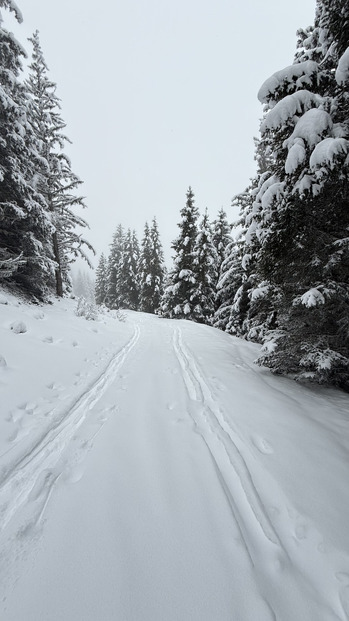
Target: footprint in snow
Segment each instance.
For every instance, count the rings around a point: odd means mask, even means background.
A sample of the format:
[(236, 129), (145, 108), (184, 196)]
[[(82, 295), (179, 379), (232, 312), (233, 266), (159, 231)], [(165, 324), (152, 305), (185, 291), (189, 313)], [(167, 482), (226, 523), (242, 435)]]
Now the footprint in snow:
[(45, 336), (42, 338), (42, 342), (47, 343), (53, 343), (53, 337), (50, 335), (46, 336)]
[(64, 387), (60, 384), (53, 381), (46, 385), (46, 386), (49, 390), (54, 391), (59, 391), (63, 390)]
[(28, 414), (32, 414), (37, 407), (37, 406), (38, 405), (33, 402), (24, 402), (17, 406), (18, 410), (21, 410)]
[(10, 329), (16, 334), (21, 334), (27, 332), (27, 328), (26, 324), (22, 321), (16, 321), (11, 324)]
[(295, 529), (295, 534), (298, 540), (303, 540), (307, 538), (308, 532), (308, 525), (305, 523), (301, 523), (297, 525)]
[(42, 311), (38, 311), (33, 314), (33, 318), (37, 320), (41, 320), (45, 319), (45, 313)]
[(270, 454), (274, 453), (274, 450), (272, 446), (268, 441), (267, 439), (260, 437), (255, 436), (251, 438), (253, 443), (260, 452), (264, 454)]

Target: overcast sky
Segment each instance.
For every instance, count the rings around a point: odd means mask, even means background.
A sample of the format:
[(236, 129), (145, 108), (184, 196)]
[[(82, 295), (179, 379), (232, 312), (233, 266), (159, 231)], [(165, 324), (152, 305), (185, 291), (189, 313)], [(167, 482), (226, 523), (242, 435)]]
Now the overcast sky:
[(13, 31), (30, 53), (30, 44), (25, 40), (38, 28), (45, 58), (62, 104), (62, 115), (67, 124), (66, 132), (74, 144), (69, 149), (73, 170), (84, 182), (82, 189), (88, 208), (83, 215), (90, 224), (89, 238), (98, 253), (106, 252), (118, 222), (135, 229), (141, 238), (145, 221), (156, 215), (167, 259), (171, 256), (170, 244), (178, 232), (179, 211), (185, 203), (185, 192), (191, 184), (200, 210), (208, 207), (212, 219), (220, 207), (225, 207), (230, 221), (236, 217), (230, 206), (232, 195), (244, 190), (255, 171), (253, 136), (257, 135), (262, 108), (257, 99), (258, 88), (274, 72), (292, 63), (296, 45), (296, 30), (311, 24), (314, 18), (315, 0), (163, 0), (106, 0), (98, 4), (89, 0), (16, 0), (25, 20), (18, 29), (4, 10), (4, 26)]

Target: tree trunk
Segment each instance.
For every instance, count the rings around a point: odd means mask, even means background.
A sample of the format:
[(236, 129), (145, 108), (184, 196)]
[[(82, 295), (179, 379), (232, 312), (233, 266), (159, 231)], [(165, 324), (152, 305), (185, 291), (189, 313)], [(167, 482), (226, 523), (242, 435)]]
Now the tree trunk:
[(61, 267), (59, 249), (57, 230), (53, 234), (53, 244), (54, 256), (57, 266), (55, 271), (56, 285), (56, 293), (58, 297), (63, 297), (63, 280), (62, 278)]

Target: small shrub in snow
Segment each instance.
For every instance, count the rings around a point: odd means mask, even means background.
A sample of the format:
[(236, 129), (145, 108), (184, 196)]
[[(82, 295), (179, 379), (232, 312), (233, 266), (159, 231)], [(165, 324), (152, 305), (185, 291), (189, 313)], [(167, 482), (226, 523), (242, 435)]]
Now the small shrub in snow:
[(92, 303), (88, 302), (85, 298), (79, 298), (78, 300), (77, 307), (74, 313), (79, 317), (85, 317), (86, 320), (90, 320), (94, 321), (98, 319), (98, 312), (96, 306)]
[(27, 328), (24, 322), (22, 321), (17, 321), (13, 323), (12, 322), (11, 329), (15, 334), (19, 334), (27, 332)]

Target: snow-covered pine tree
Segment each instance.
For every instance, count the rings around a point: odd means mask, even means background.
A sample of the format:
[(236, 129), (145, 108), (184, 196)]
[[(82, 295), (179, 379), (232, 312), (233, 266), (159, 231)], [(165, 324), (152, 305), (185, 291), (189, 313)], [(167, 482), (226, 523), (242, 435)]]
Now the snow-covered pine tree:
[(97, 305), (105, 304), (107, 298), (108, 290), (107, 266), (107, 262), (103, 252), (100, 257), (98, 265), (96, 270), (95, 293), (95, 299)]
[[(240, 232), (235, 232), (229, 243), (226, 247), (224, 259), (221, 265), (217, 286), (216, 299), (216, 311), (213, 322), (214, 326), (235, 335), (243, 335), (246, 330), (244, 323), (248, 314), (249, 302), (248, 292), (251, 286), (249, 278), (251, 265), (252, 252), (251, 248), (246, 249), (245, 233), (247, 220), (251, 211), (253, 200), (253, 181), (250, 186), (243, 192), (233, 198), (232, 207), (239, 209), (239, 218), (233, 227)], [(245, 261), (241, 260), (245, 254)]]
[(118, 275), (119, 303), (119, 308), (135, 310), (138, 310), (139, 302), (138, 272), (139, 250), (137, 239), (134, 231), (132, 232), (128, 228), (125, 238)]
[(44, 59), (40, 44), (38, 31), (29, 39), (33, 47), (32, 61), (27, 86), (29, 92), (31, 96), (30, 115), (30, 120), (39, 145), (40, 162), (36, 177), (36, 187), (44, 198), (53, 225), (52, 240), (53, 251), (56, 264), (55, 274), (56, 278), (56, 292), (58, 296), (62, 296), (65, 290), (70, 288), (70, 265), (77, 257), (81, 257), (92, 267), (85, 251), (86, 248), (94, 253), (93, 247), (81, 234), (79, 229), (88, 227), (87, 222), (74, 212), (75, 207), (85, 207), (82, 196), (76, 196), (76, 190), (82, 182), (72, 170), (70, 160), (63, 151), (66, 142), (70, 142), (62, 132), (66, 125), (61, 116), (60, 109), (60, 101), (56, 94), (56, 84), (48, 79), (48, 69)]
[(193, 309), (193, 319), (198, 322), (202, 323), (211, 324), (215, 309), (218, 255), (216, 248), (212, 240), (212, 233), (209, 221), (207, 208), (199, 225), (197, 236), (193, 250), (193, 270), (195, 274), (195, 287), (190, 299)]
[[(29, 99), (26, 87), (18, 81), (22, 70), (21, 59), (27, 55), (13, 35), (3, 28), (0, 14), (0, 192), (0, 260), (11, 283), (15, 283), (20, 289), (41, 299), (50, 293), (54, 265), (49, 241), (51, 229), (50, 219), (45, 212), (45, 204), (41, 197), (35, 190), (35, 168), (38, 144), (28, 119), (28, 107)], [(0, 0), (0, 8), (7, 8), (13, 11), (18, 21), (22, 20), (20, 12), (16, 4), (10, 0)]]
[(167, 283), (161, 303), (161, 312), (163, 316), (171, 318), (177, 318), (194, 319), (194, 307), (191, 299), (195, 291), (195, 278), (193, 268), (194, 254), (193, 256), (194, 247), (197, 235), (197, 228), (198, 210), (195, 204), (194, 195), (190, 186), (186, 195), (186, 205), (181, 211), (181, 221), (178, 225), (180, 230), (179, 236), (173, 241), (172, 247), (175, 252), (173, 269), (169, 272)]
[(117, 227), (112, 239), (112, 242), (107, 264), (107, 295), (105, 303), (107, 307), (118, 310), (120, 302), (119, 279), (119, 273), (121, 265), (121, 260), (124, 249), (124, 233), (122, 225), (120, 223)]
[(134, 268), (136, 283), (137, 284), (138, 298), (137, 309), (139, 305), (139, 274), (138, 269), (140, 258), (140, 247), (137, 235), (135, 230), (133, 230), (132, 233), (132, 254), (134, 261)]
[(144, 230), (144, 236), (142, 241), (139, 272), (140, 274), (140, 310), (151, 313), (155, 313), (159, 308), (163, 291), (164, 273), (164, 260), (162, 246), (160, 240), (156, 218), (153, 218), (151, 229), (146, 222)]
[(144, 228), (144, 234), (141, 243), (140, 257), (138, 270), (139, 274), (139, 278), (140, 294), (139, 303), (141, 311), (150, 313), (154, 312), (152, 302), (152, 285), (150, 272), (151, 270), (151, 259), (152, 255), (151, 250), (151, 243), (149, 226), (146, 221)]
[(236, 284), (235, 275), (241, 266), (241, 258), (236, 251), (236, 244), (234, 240), (232, 240), (227, 246), (225, 252), (225, 257), (221, 265), (219, 277), (216, 287), (215, 308), (216, 308), (212, 323), (214, 327), (225, 331), (228, 323), (235, 294), (237, 289), (241, 283)]
[(222, 207), (218, 212), (217, 218), (213, 221), (212, 226), (212, 241), (216, 249), (217, 255), (217, 262), (216, 266), (218, 275), (219, 277), (221, 266), (225, 258), (225, 252), (228, 245), (231, 241), (231, 227), (228, 222), (227, 215), (224, 209)]
[(274, 154), (270, 171), (259, 188), (255, 203), (260, 208), (254, 210), (247, 236), (258, 238), (260, 246), (257, 261), (260, 282), (265, 282), (265, 291), (277, 297), (276, 314), (277, 328), (268, 332), (260, 363), (268, 366), (275, 372), (293, 372), (297, 378), (310, 378), (320, 382), (329, 382), (349, 388), (349, 342), (348, 319), (349, 295), (349, 251), (348, 244), (349, 214), (349, 127), (347, 118), (349, 74), (348, 5), (345, 0), (318, 0), (314, 28), (300, 32), (299, 45), (294, 64), (274, 74), (260, 89), (259, 97), (266, 107), (266, 115), (261, 126), (261, 142)]
[(165, 274), (164, 255), (159, 233), (156, 217), (154, 216), (150, 230), (151, 250), (151, 272), (150, 270), (152, 286), (152, 303), (153, 313), (157, 312), (160, 306), (163, 293)]

